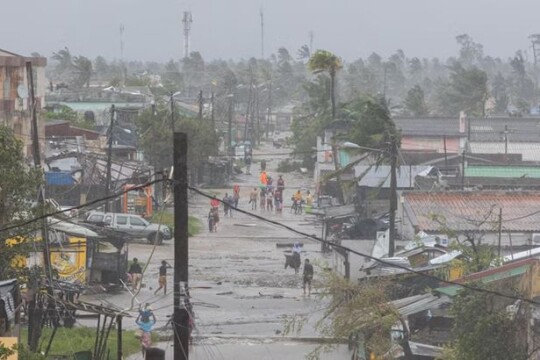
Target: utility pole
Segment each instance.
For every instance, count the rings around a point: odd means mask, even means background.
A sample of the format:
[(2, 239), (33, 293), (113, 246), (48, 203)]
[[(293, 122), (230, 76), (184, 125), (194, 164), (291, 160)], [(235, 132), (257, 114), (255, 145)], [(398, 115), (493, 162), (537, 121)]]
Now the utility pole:
[(227, 145), (226, 150), (229, 156), (231, 154), (232, 138), (232, 129), (233, 113), (234, 99), (234, 95), (230, 95), (229, 99), (228, 120), (228, 141)]
[(461, 184), (461, 188), (462, 192), (464, 190), (465, 178), (466, 157), (466, 150), (464, 149), (462, 153), (462, 171)]
[(199, 111), (198, 116), (199, 120), (202, 120), (203, 116), (203, 108), (204, 104), (203, 91), (201, 90), (199, 91), (198, 100), (198, 107)]
[(188, 185), (187, 162), (187, 154), (188, 150), (187, 137), (186, 133), (174, 133), (174, 149), (173, 153), (174, 161), (174, 231), (174, 308), (173, 321), (175, 334), (174, 339), (174, 359), (187, 360), (189, 356), (190, 316), (190, 309), (188, 293), (188, 262), (189, 258), (188, 235)]
[[(34, 83), (32, 61), (26, 61), (26, 69), (29, 88), (29, 103), (32, 120), (32, 143), (34, 166), (37, 169), (41, 169), (41, 161), (39, 141), (39, 130), (38, 125)], [(28, 343), (30, 350), (36, 352), (41, 334), (41, 325), (43, 309), (43, 304), (38, 304), (37, 299), (38, 286), (33, 287), (31, 291), (33, 295), (29, 304), (29, 328)], [(50, 253), (48, 233), (48, 227), (47, 218), (43, 218), (41, 222), (41, 234), (43, 246), (43, 263), (46, 276), (49, 279), (48, 294), (53, 297), (52, 285), (52, 271), (50, 263)], [(38, 200), (39, 210), (44, 212), (46, 203), (45, 192), (43, 185), (38, 185)]]
[(313, 45), (314, 37), (314, 33), (313, 31), (309, 31), (309, 41), (310, 55), (313, 54)]
[(261, 141), (260, 126), (260, 109), (259, 104), (259, 92), (258, 88), (257, 88), (255, 96), (256, 96), (256, 106), (255, 110), (257, 122), (257, 128), (256, 135), (257, 143), (259, 146)]
[(211, 119), (214, 131), (215, 131), (215, 113), (214, 108), (215, 102), (214, 93), (212, 90), (211, 95)]
[(269, 141), (269, 136), (270, 124), (272, 109), (272, 82), (270, 79), (269, 87), (268, 106), (268, 111), (266, 125), (266, 140)]
[(390, 204), (389, 227), (389, 247), (388, 256), (393, 258), (395, 249), (395, 219), (397, 208), (397, 158), (398, 152), (396, 135), (391, 135), (390, 152), (391, 172), (390, 187)]
[(171, 129), (173, 138), (174, 138), (175, 126), (175, 109), (174, 98), (174, 94), (175, 93), (171, 92), (170, 97), (170, 102), (171, 120)]
[(447, 152), (447, 148), (446, 135), (443, 135), (444, 150), (445, 166), (445, 170), (448, 174), (448, 163)]
[[(113, 136), (114, 127), (115, 111), (115, 105), (112, 105), (110, 111), (110, 124), (108, 132), (109, 137), (108, 140), (107, 156), (106, 173), (106, 187), (105, 191), (106, 197), (110, 197), (111, 181), (112, 154)], [(106, 212), (111, 212), (111, 202), (108, 200), (106, 200)]]
[(498, 257), (500, 260), (501, 256), (501, 247), (502, 229), (502, 209), (501, 207), (499, 212), (498, 231)]
[(505, 125), (504, 135), (505, 145), (505, 154), (507, 157), (508, 153), (508, 125)]

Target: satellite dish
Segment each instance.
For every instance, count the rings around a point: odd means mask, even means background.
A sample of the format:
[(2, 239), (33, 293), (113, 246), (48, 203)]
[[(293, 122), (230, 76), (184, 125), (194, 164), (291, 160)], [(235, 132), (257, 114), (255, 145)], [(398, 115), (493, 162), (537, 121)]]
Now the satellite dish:
[(19, 98), (24, 99), (28, 98), (28, 91), (27, 87), (23, 84), (19, 84), (17, 88), (17, 93)]

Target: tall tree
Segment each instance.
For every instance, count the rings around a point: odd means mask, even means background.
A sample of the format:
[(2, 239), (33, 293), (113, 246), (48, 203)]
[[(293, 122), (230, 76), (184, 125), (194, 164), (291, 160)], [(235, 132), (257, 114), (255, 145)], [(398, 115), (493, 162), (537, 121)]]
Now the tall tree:
[(91, 60), (83, 56), (77, 56), (73, 58), (73, 64), (74, 72), (76, 76), (74, 82), (76, 86), (80, 87), (84, 86), (89, 87), (91, 78), (93, 74), (93, 66)]
[(467, 69), (462, 66), (458, 61), (450, 67), (451, 72), (449, 76), (449, 81), (443, 83), (439, 88), (439, 92), (438, 96), (440, 109), (447, 115), (456, 116), (460, 111), (464, 111), (473, 116), (483, 116), (485, 113), (485, 103), (488, 98), (487, 75), (485, 72), (474, 66)]
[(423, 89), (419, 85), (415, 85), (413, 88), (409, 89), (406, 97), (403, 102), (404, 107), (408, 113), (414, 116), (425, 116), (429, 114), (428, 109), (425, 101), (425, 97)]
[(341, 69), (343, 65), (341, 59), (337, 56), (328, 51), (322, 50), (317, 50), (310, 59), (308, 63), (309, 70), (315, 73), (327, 72), (329, 74), (331, 81), (331, 94), (332, 114), (332, 118), (335, 119), (336, 113), (336, 101), (335, 97), (336, 87), (336, 77), (337, 71)]
[(53, 53), (52, 59), (57, 62), (55, 70), (59, 75), (63, 75), (71, 70), (73, 65), (73, 61), (72, 56), (68, 47), (65, 48)]

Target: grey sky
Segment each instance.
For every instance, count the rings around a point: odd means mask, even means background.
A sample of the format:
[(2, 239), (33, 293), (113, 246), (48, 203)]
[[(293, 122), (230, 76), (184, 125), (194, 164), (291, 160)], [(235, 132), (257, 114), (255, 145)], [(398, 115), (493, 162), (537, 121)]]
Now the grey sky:
[[(311, 29), (315, 34), (314, 47), (328, 49), (348, 60), (367, 56), (374, 51), (386, 57), (400, 47), (408, 56), (431, 57), (446, 57), (457, 53), (455, 35), (467, 33), (484, 45), (485, 53), (493, 56), (510, 57), (519, 49), (525, 49), (529, 46), (527, 38), (530, 33), (540, 33), (540, 0), (289, 0), (264, 0), (266, 55), (285, 45), (293, 55), (300, 46), (309, 42), (308, 34)], [(183, 45), (181, 17), (184, 10), (190, 9), (193, 15), (192, 50), (200, 51), (205, 59), (260, 57), (260, 35), (259, 10), (263, 0), (40, 0), (6, 1), (0, 26), (0, 48), (26, 54), (35, 51), (47, 55), (67, 45), (73, 53), (94, 57), (100, 54), (110, 59), (120, 57), (119, 27), (122, 22), (125, 27), (125, 59), (164, 61), (181, 56)]]

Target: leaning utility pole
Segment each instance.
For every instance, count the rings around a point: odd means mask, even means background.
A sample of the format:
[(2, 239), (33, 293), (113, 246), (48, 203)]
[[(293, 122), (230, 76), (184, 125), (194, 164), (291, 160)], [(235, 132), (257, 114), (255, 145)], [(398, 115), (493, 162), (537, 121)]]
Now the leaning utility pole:
[[(41, 161), (39, 141), (39, 134), (34, 84), (32, 61), (26, 61), (26, 69), (29, 88), (29, 104), (32, 120), (32, 144), (34, 164), (36, 169), (41, 169)], [(34, 286), (30, 291), (33, 295), (28, 306), (29, 311), (28, 338), (28, 344), (31, 351), (35, 352), (39, 343), (39, 339), (41, 335), (43, 308), (43, 304), (38, 304), (37, 298), (38, 286)], [(43, 246), (43, 263), (46, 276), (49, 281), (47, 289), (50, 296), (53, 296), (52, 285), (52, 271), (50, 263), (50, 253), (48, 233), (48, 225), (46, 217), (41, 220), (41, 234)], [(42, 184), (38, 186), (38, 203), (40, 211), (45, 212), (45, 192)]]
[(174, 172), (174, 239), (174, 307), (173, 320), (175, 336), (174, 337), (174, 360), (187, 360), (189, 357), (190, 315), (190, 310), (188, 288), (188, 255), (189, 251), (188, 242), (188, 189), (187, 156), (188, 149), (187, 140), (187, 135), (184, 133), (174, 133), (174, 151), (173, 149)]
[[(105, 197), (107, 198), (110, 196), (111, 182), (112, 153), (113, 137), (114, 128), (115, 110), (115, 105), (113, 104), (110, 110), (110, 124), (108, 132), (109, 135), (107, 153), (106, 176), (106, 189), (105, 193), (106, 193)], [(111, 212), (111, 203), (108, 198), (106, 201), (106, 212)]]
[(391, 135), (390, 152), (390, 161), (391, 165), (390, 184), (390, 205), (389, 228), (389, 245), (388, 256), (393, 258), (395, 249), (395, 237), (396, 233), (395, 228), (395, 220), (397, 208), (397, 158), (398, 152), (397, 143), (397, 139), (395, 135)]

